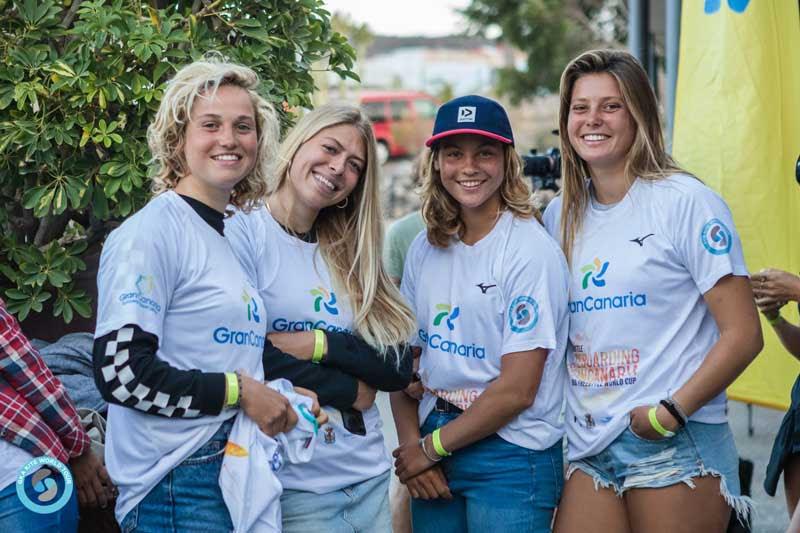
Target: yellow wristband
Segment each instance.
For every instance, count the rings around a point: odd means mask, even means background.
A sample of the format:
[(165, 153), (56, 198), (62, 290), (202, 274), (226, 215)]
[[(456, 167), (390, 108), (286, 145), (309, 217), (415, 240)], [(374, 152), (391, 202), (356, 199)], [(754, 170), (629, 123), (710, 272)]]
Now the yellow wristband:
[(668, 438), (673, 437), (675, 433), (664, 428), (658, 420), (656, 415), (657, 407), (653, 405), (648, 413), (648, 418), (653, 429), (661, 435)]
[(323, 331), (319, 329), (315, 329), (314, 332), (315, 339), (313, 355), (312, 356), (311, 362), (317, 364), (321, 362), (323, 358), (325, 335)]
[(236, 373), (230, 372), (225, 373), (227, 395), (226, 398), (225, 407), (235, 407), (239, 402), (239, 390), (238, 379)]
[(452, 454), (446, 450), (443, 446), (441, 442), (440, 433), (440, 427), (432, 432), (432, 441), (435, 452), (441, 457), (451, 456)]

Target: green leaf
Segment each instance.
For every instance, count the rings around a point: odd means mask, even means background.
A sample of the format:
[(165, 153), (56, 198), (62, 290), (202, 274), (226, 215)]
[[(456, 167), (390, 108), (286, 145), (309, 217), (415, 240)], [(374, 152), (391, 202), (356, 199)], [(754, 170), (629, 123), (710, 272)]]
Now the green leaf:
[(70, 276), (69, 276), (63, 272), (54, 270), (48, 272), (47, 276), (50, 283), (55, 287), (60, 287), (67, 283), (71, 280)]

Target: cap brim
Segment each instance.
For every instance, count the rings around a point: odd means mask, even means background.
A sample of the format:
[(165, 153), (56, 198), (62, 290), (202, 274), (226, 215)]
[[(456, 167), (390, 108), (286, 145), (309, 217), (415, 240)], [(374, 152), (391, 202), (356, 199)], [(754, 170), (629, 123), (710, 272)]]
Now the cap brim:
[(439, 140), (446, 137), (461, 134), (473, 134), (487, 137), (500, 142), (513, 145), (513, 140), (490, 132), (476, 129), (457, 129), (446, 131), (433, 136), (426, 140), (425, 144), (428, 148)]

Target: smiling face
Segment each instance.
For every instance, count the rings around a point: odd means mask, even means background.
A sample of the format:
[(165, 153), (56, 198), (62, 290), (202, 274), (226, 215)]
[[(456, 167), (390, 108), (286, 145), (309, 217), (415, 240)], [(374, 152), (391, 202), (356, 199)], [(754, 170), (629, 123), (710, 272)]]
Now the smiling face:
[(222, 85), (211, 98), (200, 96), (195, 100), (185, 132), (184, 155), (188, 171), (180, 180), (176, 189), (180, 193), (186, 193), (216, 208), (221, 200), (223, 209), (235, 185), (251, 172), (256, 161), (258, 149), (258, 139), (254, 109), (250, 96), (245, 89), (232, 85)]
[(365, 170), (367, 160), (365, 142), (359, 130), (351, 124), (339, 124), (321, 130), (300, 146), (293, 157), (286, 184), (295, 200), (307, 208), (316, 211), (339, 203), (349, 196), (358, 183)]
[(480, 210), (487, 208), (496, 210), (500, 203), (499, 189), (504, 177), (505, 148), (501, 142), (475, 134), (459, 134), (442, 139), (435, 165), (440, 174), (442, 185), (463, 210)]
[(567, 128), (570, 143), (579, 155), (588, 165), (592, 176), (599, 174), (611, 175), (618, 177), (623, 175), (627, 155), (634, 141), (636, 127), (632, 117), (623, 99), (616, 79), (608, 73), (586, 74), (577, 79), (573, 87), (570, 103)]

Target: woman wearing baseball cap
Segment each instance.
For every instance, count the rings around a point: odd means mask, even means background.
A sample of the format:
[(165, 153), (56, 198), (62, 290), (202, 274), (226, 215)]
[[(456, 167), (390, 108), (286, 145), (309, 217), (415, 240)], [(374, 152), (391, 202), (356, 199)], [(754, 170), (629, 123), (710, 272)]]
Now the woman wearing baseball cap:
[(559, 420), (565, 377), (563, 361), (567, 336), (567, 266), (563, 255), (538, 221), (514, 146), (513, 135), (506, 112), (497, 102), (480, 96), (464, 96), (444, 104), (438, 111), (432, 136), (428, 139), (422, 190), (422, 212), (428, 230), (416, 237), (407, 254), (401, 289), (417, 315), (418, 333), (414, 343), (421, 352), (419, 372), (425, 391), (419, 403), (401, 391), (391, 396), (400, 444), (395, 452), (397, 473), (412, 495), (412, 516), (414, 532), (486, 531), (511, 526), (515, 532), (548, 532), (562, 485), (562, 426)]

